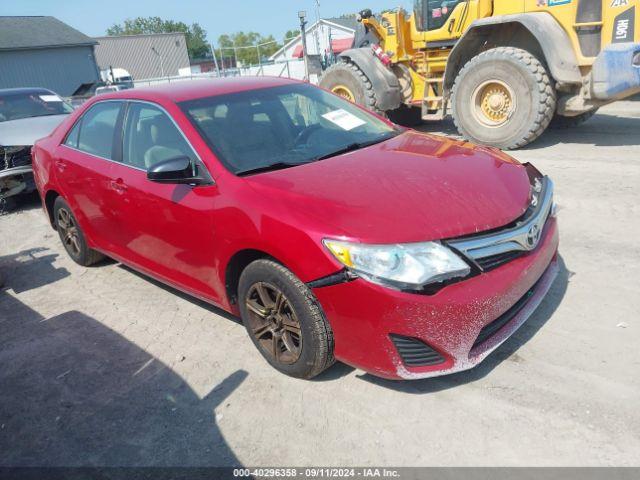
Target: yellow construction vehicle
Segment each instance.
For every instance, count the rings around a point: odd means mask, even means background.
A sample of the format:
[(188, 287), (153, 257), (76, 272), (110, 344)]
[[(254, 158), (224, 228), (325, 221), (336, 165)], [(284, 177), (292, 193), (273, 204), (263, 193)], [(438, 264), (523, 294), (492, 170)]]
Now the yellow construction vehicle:
[(320, 81), (322, 87), (375, 111), (387, 114), (399, 123), (442, 119), (449, 111), (461, 135), (470, 141), (506, 149), (520, 148), (538, 138), (548, 126), (567, 127), (579, 124), (591, 117), (600, 106), (640, 92), (640, 27), (639, 0), (417, 0), (411, 15), (400, 9), (374, 16), (369, 9), (361, 11), (358, 17), (360, 23), (353, 48), (342, 53), (337, 63), (326, 70)]

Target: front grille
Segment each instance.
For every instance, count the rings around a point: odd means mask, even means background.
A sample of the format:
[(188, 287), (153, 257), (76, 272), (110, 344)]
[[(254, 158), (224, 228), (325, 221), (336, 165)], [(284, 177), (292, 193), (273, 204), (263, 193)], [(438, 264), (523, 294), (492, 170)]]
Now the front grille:
[(22, 146), (20, 147), (0, 147), (0, 170), (8, 169), (17, 167), (26, 166), (31, 164), (31, 146)]
[(524, 255), (526, 252), (516, 251), (511, 251), (513, 252), (508, 252), (478, 259), (477, 258), (476, 262), (481, 268), (485, 272), (489, 271), (509, 262)]
[(481, 271), (485, 271), (496, 268), (518, 257), (536, 249), (544, 235), (544, 229), (553, 209), (553, 183), (547, 176), (541, 179), (537, 179), (532, 186), (532, 202), (524, 215), (513, 224), (501, 229), (457, 239), (447, 240), (446, 244), (463, 256), (470, 262), (479, 266)]
[(404, 364), (409, 367), (417, 367), (437, 365), (446, 361), (440, 354), (427, 344), (418, 339), (395, 334), (391, 334), (390, 337), (396, 348)]

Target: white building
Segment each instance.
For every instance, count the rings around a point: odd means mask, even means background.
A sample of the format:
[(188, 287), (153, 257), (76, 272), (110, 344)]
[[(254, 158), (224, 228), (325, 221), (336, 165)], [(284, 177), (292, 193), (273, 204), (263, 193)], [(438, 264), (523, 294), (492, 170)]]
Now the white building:
[[(332, 51), (334, 54), (338, 54), (345, 50), (351, 48), (357, 25), (356, 18), (330, 18), (328, 19), (322, 19), (307, 28), (306, 31), (307, 53), (310, 55), (321, 55), (328, 54)], [(302, 57), (302, 37), (299, 35), (287, 43), (270, 57), (271, 61), (280, 62), (293, 59), (297, 59)]]

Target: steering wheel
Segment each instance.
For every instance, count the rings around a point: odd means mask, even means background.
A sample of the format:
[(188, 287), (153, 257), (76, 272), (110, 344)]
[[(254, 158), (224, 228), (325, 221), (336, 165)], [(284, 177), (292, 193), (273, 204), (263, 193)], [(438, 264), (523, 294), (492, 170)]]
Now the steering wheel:
[(313, 124), (303, 129), (296, 137), (294, 141), (294, 146), (298, 146), (303, 143), (306, 143), (312, 133), (316, 131), (321, 128), (321, 124)]

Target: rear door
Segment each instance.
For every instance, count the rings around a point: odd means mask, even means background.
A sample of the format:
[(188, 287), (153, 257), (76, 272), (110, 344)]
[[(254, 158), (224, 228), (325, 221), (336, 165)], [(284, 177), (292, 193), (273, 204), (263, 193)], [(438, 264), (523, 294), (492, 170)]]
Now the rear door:
[(214, 253), (216, 238), (216, 229), (212, 222), (212, 209), (219, 190), (214, 186), (200, 186), (161, 184), (149, 181), (146, 175), (147, 169), (161, 161), (180, 156), (187, 156), (205, 173), (205, 168), (185, 137), (167, 113), (157, 105), (148, 102), (132, 101), (128, 103), (123, 133), (121, 162), (113, 167), (114, 178), (121, 190), (115, 206), (121, 219), (122, 241), (125, 249), (124, 258), (139, 268), (191, 292), (215, 301), (219, 301), (212, 287), (215, 277)]
[(112, 195), (113, 181), (112, 173), (116, 132), (122, 125), (123, 101), (103, 101), (93, 105), (80, 117), (61, 145), (57, 148), (54, 161), (56, 173), (64, 197), (69, 203), (91, 245), (107, 252), (111, 252), (115, 249), (113, 231), (118, 228), (116, 213), (110, 200)]

